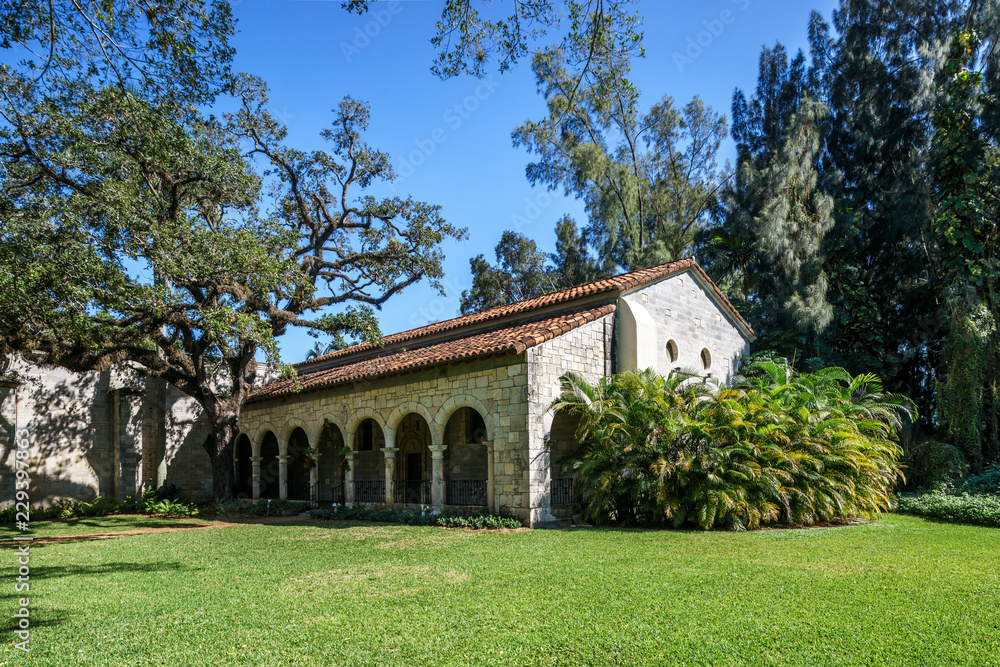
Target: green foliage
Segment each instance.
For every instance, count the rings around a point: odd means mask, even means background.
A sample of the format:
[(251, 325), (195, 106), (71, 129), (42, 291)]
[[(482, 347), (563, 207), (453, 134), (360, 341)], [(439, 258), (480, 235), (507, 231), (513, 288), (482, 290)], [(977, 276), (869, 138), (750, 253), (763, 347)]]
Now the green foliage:
[(899, 512), (928, 517), (950, 522), (1000, 527), (1000, 463), (988, 466), (978, 473), (936, 485), (926, 492), (901, 494), (899, 500)]
[[(984, 440), (988, 433), (990, 419), (989, 406), (994, 403), (989, 393), (991, 386), (995, 387), (998, 355), (997, 343), (1000, 338), (994, 314), (978, 299), (973, 290), (966, 289), (952, 297), (949, 304), (950, 328), (946, 344), (947, 374), (938, 386), (941, 415), (951, 440), (962, 452), (973, 469), (979, 469), (984, 461)], [(997, 455), (994, 447), (988, 454)]]
[(304, 501), (293, 501), (285, 499), (260, 499), (249, 505), (243, 506), (249, 515), (267, 517), (280, 517), (297, 515), (309, 510), (309, 503)]
[(927, 440), (910, 445), (905, 448), (904, 462), (906, 478), (906, 489), (930, 489), (963, 476), (969, 469), (961, 450), (953, 445), (932, 440)]
[[(378, 198), (367, 190), (395, 179), (388, 155), (369, 147), (362, 138), (371, 117), (367, 105), (346, 96), (337, 107), (333, 126), (320, 134), (332, 148), (304, 153), (286, 145), (287, 130), (268, 113), (266, 86), (257, 78), (229, 73), (231, 21), (228, 3), (184, 0), (156, 7), (130, 1), (106, 5), (26, 2), (0, 13), (0, 47), (32, 52), (39, 41), (51, 46), (48, 57), (0, 67), (0, 199), (4, 223), (0, 231), (0, 354), (18, 353), (34, 363), (90, 372), (128, 363), (140, 374), (168, 381), (201, 405), (213, 431), (204, 446), (212, 461), (215, 496), (229, 499), (235, 491), (232, 456), (237, 419), (258, 378), (258, 356), (278, 364), (277, 338), (293, 326), (328, 335), (341, 344), (345, 335), (377, 343), (381, 336), (374, 314), (390, 297), (424, 279), (441, 292), (443, 242), (466, 234), (441, 218), (439, 206), (397, 196)], [(223, 94), (231, 111), (219, 117), (201, 111)]]
[(1000, 496), (1000, 463), (995, 463), (984, 468), (981, 472), (958, 479), (941, 486), (939, 490), (950, 495), (971, 494), (990, 494)]
[[(990, 64), (997, 51), (998, 22), (995, 3), (899, 3), (841, 0), (830, 25), (815, 12), (808, 25), (809, 53), (789, 54), (781, 44), (762, 50), (756, 87), (749, 95), (738, 90), (733, 99), (733, 135), (739, 154), (735, 177), (725, 195), (722, 225), (703, 234), (698, 256), (761, 334), (754, 350), (774, 350), (792, 359), (816, 355), (853, 373), (875, 371), (891, 390), (906, 392), (919, 406), (925, 432), (942, 427), (939, 383), (962, 358), (942, 352), (950, 324), (944, 305), (953, 299), (955, 266), (971, 281), (996, 272), (997, 165), (999, 69)], [(997, 413), (996, 383), (987, 383), (978, 409), (988, 418)], [(988, 420), (984, 436), (988, 459), (1000, 456), (994, 443), (995, 421)], [(991, 312), (1000, 312), (1000, 305), (984, 291), (979, 296)], [(781, 179), (763, 176), (801, 175), (782, 190)], [(806, 100), (828, 111), (818, 114), (804, 107)], [(981, 365), (989, 375), (998, 364), (992, 361)], [(817, 187), (806, 187), (814, 174)], [(984, 43), (976, 46), (975, 30)]]
[[(158, 489), (148, 489), (138, 498), (129, 496), (122, 500), (97, 497), (91, 501), (75, 501), (63, 499), (46, 508), (31, 509), (30, 516), (31, 521), (85, 517), (100, 517), (109, 515), (132, 514), (143, 514), (153, 516), (197, 516), (199, 512), (198, 507), (180, 502), (177, 498), (178, 488), (172, 484)], [(0, 509), (0, 523), (13, 523), (16, 511), (12, 505)]]
[(335, 505), (332, 509), (312, 510), (309, 514), (315, 518), (328, 520), (381, 522), (425, 526), (438, 526), (450, 528), (489, 529), (515, 529), (523, 527), (521, 520), (513, 516), (495, 515), (480, 511), (467, 514), (450, 511), (444, 514), (435, 514), (424, 511), (360, 506), (349, 507), (342, 505)]
[(1000, 232), (997, 226), (1000, 167), (1000, 148), (989, 146), (979, 114), (991, 101), (983, 91), (984, 74), (973, 69), (980, 41), (975, 31), (956, 29), (951, 40), (949, 56), (943, 74), (947, 81), (934, 116), (933, 173), (938, 214), (933, 223), (938, 238), (946, 284), (951, 285), (945, 292), (949, 329), (945, 353), (947, 366), (944, 380), (939, 385), (941, 416), (955, 445), (962, 450), (973, 469), (979, 469), (985, 460), (1000, 458), (1000, 427), (997, 416), (1000, 379), (1000, 333), (995, 316), (1000, 309)]
[(495, 248), (496, 266), (491, 265), (482, 254), (470, 259), (470, 268), (473, 275), (473, 287), (462, 293), (461, 312), (467, 314), (536, 297), (546, 293), (572, 287), (609, 276), (612, 268), (606, 266), (602, 268), (590, 255), (586, 243), (572, 218), (565, 216), (556, 224), (557, 252), (547, 255), (539, 251), (535, 242), (522, 234), (509, 231), (503, 233), (500, 241)]
[(1000, 528), (1000, 495), (953, 495), (937, 492), (913, 496), (900, 495), (898, 512), (937, 519), (949, 522), (988, 526)]
[(690, 380), (688, 374), (673, 374), (665, 378), (649, 370), (621, 374), (591, 385), (574, 373), (563, 376), (563, 393), (552, 407), (580, 417), (578, 452), (567, 459), (588, 519), (597, 523), (718, 527), (740, 530), (778, 523), (804, 525), (878, 515), (894, 507), (893, 488), (902, 477), (898, 462), (902, 452), (894, 441), (905, 417), (913, 416), (909, 400), (883, 392), (879, 379), (869, 374), (854, 377), (835, 367), (798, 375), (784, 360), (762, 359), (747, 363), (744, 377), (731, 389)]
[(579, 67), (573, 54), (556, 48), (538, 51), (532, 63), (539, 89), (545, 97), (548, 113), (541, 121), (528, 121), (512, 132), (514, 146), (523, 146), (538, 157), (526, 170), (529, 181), (553, 189), (560, 187), (584, 200), (589, 220), (583, 237), (598, 250), (599, 265), (634, 270), (690, 255), (697, 233), (706, 227), (717, 208), (719, 188), (726, 178), (717, 165), (718, 149), (726, 133), (726, 121), (696, 97), (681, 109), (666, 95), (643, 115), (637, 109), (639, 92), (628, 80), (630, 61), (626, 54), (605, 58), (588, 69)]
[[(564, 48), (583, 54), (580, 59), (589, 63), (619, 51), (642, 54), (640, 20), (637, 12), (627, 12), (632, 0), (572, 0), (564, 6), (551, 0), (519, 0), (509, 13), (498, 14), (496, 8), (482, 12), (474, 0), (443, 0), (441, 15), (437, 21), (431, 43), (439, 51), (430, 71), (443, 80), (464, 73), (480, 78), (486, 75), (488, 63), (496, 57), (499, 72), (504, 73), (528, 53), (530, 43), (545, 36), (549, 30), (565, 25), (569, 28), (562, 41)], [(361, 14), (366, 13), (375, 0), (346, 0), (341, 4), (347, 10)]]

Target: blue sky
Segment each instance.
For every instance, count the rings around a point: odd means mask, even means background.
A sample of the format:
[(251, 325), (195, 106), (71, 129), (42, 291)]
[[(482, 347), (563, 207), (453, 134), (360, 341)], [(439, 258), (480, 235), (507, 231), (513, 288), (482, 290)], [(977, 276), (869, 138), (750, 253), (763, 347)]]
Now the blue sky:
[[(469, 240), (445, 245), (445, 298), (425, 284), (414, 286), (388, 302), (379, 315), (382, 332), (388, 334), (457, 316), (460, 292), (471, 284), (468, 260), (480, 252), (493, 259), (493, 249), (504, 230), (515, 229), (535, 239), (543, 250), (553, 250), (555, 220), (570, 212), (581, 226), (586, 220), (580, 201), (530, 186), (523, 173), (530, 154), (511, 145), (510, 131), (527, 119), (540, 119), (544, 113), (543, 99), (536, 92), (528, 58), (512, 71), (483, 80), (463, 76), (443, 82), (429, 72), (435, 51), (429, 42), (442, 4), (439, 0), (377, 2), (371, 13), (361, 17), (343, 11), (340, 0), (236, 0), (233, 4), (238, 23), (236, 69), (263, 76), (271, 88), (271, 111), (288, 125), (290, 144), (308, 150), (323, 146), (318, 133), (332, 121), (332, 110), (345, 94), (370, 103), (372, 114), (368, 143), (392, 155), (395, 168), (405, 176), (396, 183), (396, 193), (441, 205), (447, 221), (469, 229)], [(633, 64), (633, 80), (642, 92), (643, 110), (666, 94), (682, 105), (696, 95), (727, 117), (734, 88), (754, 88), (760, 48), (781, 41), (791, 52), (806, 47), (808, 15), (815, 8), (829, 20), (835, 0), (813, 0), (810, 4), (792, 0), (711, 0), (704, 2), (640, 0), (636, 6), (643, 18), (646, 58)], [(297, 329), (281, 339), (282, 359), (287, 362), (300, 361), (316, 341)], [(722, 160), (735, 158), (731, 140), (723, 146)], [(510, 2), (492, 0), (503, 9)]]

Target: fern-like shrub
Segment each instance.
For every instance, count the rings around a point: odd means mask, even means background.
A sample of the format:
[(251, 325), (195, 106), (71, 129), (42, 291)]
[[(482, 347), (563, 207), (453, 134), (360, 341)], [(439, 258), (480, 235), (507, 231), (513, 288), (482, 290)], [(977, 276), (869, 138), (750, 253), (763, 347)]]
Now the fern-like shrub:
[(899, 462), (902, 452), (895, 440), (904, 418), (914, 418), (913, 404), (905, 397), (884, 393), (879, 378), (868, 374), (853, 377), (838, 367), (798, 375), (782, 358), (750, 361), (732, 387), (721, 387), (678, 373), (663, 377), (651, 371), (626, 372), (591, 384), (573, 373), (562, 376), (562, 393), (552, 407), (579, 417), (578, 450), (564, 459), (564, 474), (571, 474), (586, 519), (597, 524), (696, 526), (700, 528), (752, 529), (771, 524), (809, 525), (877, 515), (894, 508), (893, 488), (902, 477)]

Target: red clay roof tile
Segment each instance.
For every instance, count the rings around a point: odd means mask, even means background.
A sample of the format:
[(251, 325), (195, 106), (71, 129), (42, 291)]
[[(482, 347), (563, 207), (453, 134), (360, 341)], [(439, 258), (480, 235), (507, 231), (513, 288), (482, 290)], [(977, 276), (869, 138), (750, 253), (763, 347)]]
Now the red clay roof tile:
[[(384, 337), (381, 342), (384, 346), (445, 332), (471, 325), (495, 320), (594, 295), (610, 292), (623, 292), (691, 268), (699, 273), (735, 318), (746, 326), (752, 335), (753, 329), (691, 256), (677, 261), (593, 282), (508, 305), (502, 306), (436, 323)], [(368, 351), (377, 351), (378, 347), (368, 343), (362, 343), (296, 364), (296, 368), (305, 369), (316, 364)]]
[(474, 358), (503, 354), (524, 352), (528, 348), (543, 343), (567, 331), (614, 312), (617, 307), (613, 304), (606, 304), (581, 311), (568, 313), (531, 322), (523, 322), (444, 341), (409, 350), (402, 350), (343, 364), (327, 369), (300, 375), (297, 380), (282, 380), (265, 385), (252, 394), (250, 402), (322, 389), (344, 383), (369, 380)]

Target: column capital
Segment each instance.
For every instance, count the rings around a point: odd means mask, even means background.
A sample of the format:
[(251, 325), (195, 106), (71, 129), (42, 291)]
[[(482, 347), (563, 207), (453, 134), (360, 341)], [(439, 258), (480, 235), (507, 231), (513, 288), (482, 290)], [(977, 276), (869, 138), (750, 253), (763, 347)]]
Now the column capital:
[(261, 456), (252, 456), (251, 455), (250, 460), (252, 464), (258, 465), (263, 461), (263, 457)]
[(397, 452), (398, 452), (398, 448), (394, 447), (386, 447), (382, 449), (383, 453), (386, 458), (394, 458)]
[(428, 448), (434, 458), (442, 457), (447, 446), (441, 445), (432, 445), (428, 447)]
[(291, 456), (287, 455), (281, 455), (279, 454), (277, 458), (279, 462), (284, 463), (285, 463), (291, 459)]

